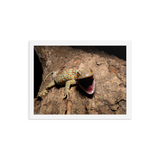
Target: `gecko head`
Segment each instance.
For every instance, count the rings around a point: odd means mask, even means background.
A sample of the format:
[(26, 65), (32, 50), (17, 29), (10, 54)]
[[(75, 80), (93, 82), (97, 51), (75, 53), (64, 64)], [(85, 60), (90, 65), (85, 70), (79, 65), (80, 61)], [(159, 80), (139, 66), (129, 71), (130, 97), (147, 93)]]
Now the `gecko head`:
[(95, 85), (94, 74), (93, 70), (89, 68), (86, 68), (88, 69), (78, 71), (77, 74), (77, 80), (78, 84), (85, 92), (89, 94), (93, 94), (95, 89)]

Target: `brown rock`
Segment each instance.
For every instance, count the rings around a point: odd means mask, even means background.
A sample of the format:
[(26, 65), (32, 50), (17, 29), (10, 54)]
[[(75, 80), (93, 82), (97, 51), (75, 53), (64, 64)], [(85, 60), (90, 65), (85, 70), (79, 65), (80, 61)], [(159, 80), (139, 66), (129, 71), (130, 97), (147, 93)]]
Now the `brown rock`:
[(57, 46), (59, 47), (51, 46), (35, 46), (35, 51), (38, 56), (43, 68), (42, 82), (40, 87), (39, 92), (43, 90), (45, 86), (49, 84), (52, 79), (52, 75), (48, 77), (44, 83), (43, 81), (45, 76), (52, 71), (56, 71), (60, 73), (65, 70), (70, 69), (81, 69), (90, 68), (94, 71), (96, 87), (94, 95), (89, 95), (84, 92), (78, 85), (71, 86), (71, 92), (68, 99), (62, 99), (62, 93), (64, 93), (64, 86), (55, 86), (49, 90), (49, 92), (41, 98), (43, 99), (37, 98), (34, 99), (34, 114), (126, 114), (126, 62), (112, 55), (109, 55), (103, 51), (99, 51), (96, 47), (69, 47)]

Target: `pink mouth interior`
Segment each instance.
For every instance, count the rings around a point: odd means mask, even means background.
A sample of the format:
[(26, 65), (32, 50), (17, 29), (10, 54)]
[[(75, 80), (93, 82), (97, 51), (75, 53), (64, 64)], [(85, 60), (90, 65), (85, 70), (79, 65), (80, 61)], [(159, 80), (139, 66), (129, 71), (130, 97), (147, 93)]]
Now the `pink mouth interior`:
[(93, 75), (92, 77), (87, 78), (79, 80), (78, 81), (79, 86), (86, 92), (89, 94), (93, 94), (95, 89), (95, 83)]

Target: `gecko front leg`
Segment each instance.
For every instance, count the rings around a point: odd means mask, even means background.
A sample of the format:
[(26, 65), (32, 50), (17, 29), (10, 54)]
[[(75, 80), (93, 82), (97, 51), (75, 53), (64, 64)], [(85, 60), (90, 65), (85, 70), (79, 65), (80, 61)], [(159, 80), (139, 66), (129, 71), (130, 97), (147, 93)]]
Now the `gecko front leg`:
[(72, 80), (67, 81), (65, 85), (65, 89), (64, 96), (62, 98), (64, 99), (66, 96), (68, 100), (68, 95), (70, 91), (71, 93), (70, 89), (69, 91), (70, 85), (78, 84), (77, 83), (74, 79)]

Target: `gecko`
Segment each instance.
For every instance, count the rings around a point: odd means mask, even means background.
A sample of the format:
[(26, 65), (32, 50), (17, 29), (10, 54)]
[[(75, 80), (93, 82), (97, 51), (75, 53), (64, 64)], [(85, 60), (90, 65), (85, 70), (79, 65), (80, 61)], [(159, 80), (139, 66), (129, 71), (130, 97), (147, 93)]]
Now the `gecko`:
[(70, 85), (74, 85), (77, 84), (88, 94), (93, 94), (95, 90), (95, 86), (94, 73), (92, 69), (91, 68), (87, 68), (87, 69), (80, 70), (72, 69), (66, 70), (61, 73), (58, 75), (57, 76), (57, 72), (53, 71), (47, 75), (44, 79), (44, 83), (48, 76), (52, 74), (53, 79), (38, 95), (38, 97), (41, 97), (47, 93), (49, 92), (47, 90), (57, 84), (58, 85), (64, 85), (65, 83), (65, 89), (64, 94), (62, 98), (62, 99), (67, 98), (68, 100), (68, 96), (70, 91)]

